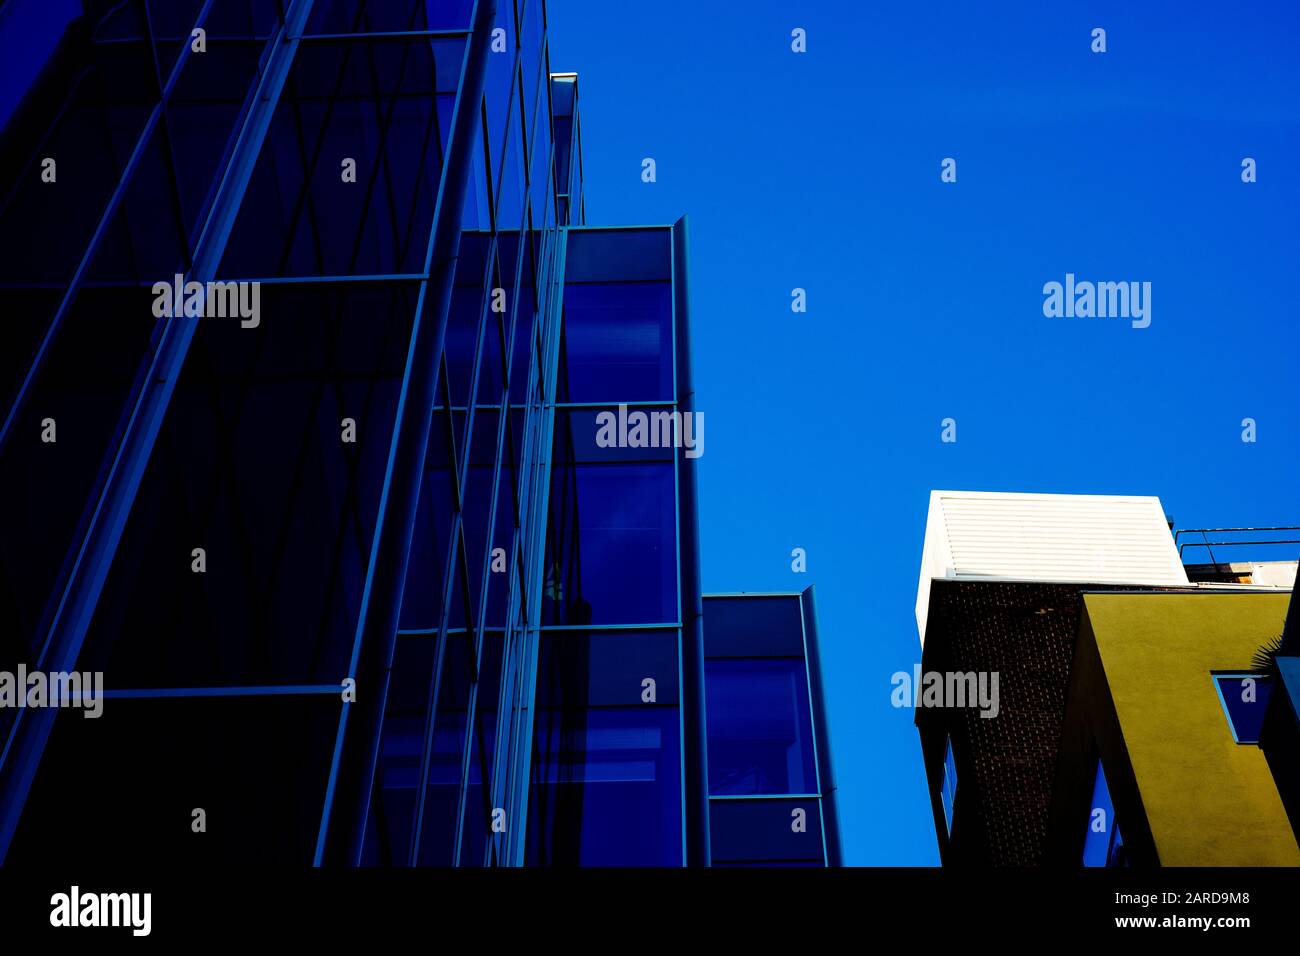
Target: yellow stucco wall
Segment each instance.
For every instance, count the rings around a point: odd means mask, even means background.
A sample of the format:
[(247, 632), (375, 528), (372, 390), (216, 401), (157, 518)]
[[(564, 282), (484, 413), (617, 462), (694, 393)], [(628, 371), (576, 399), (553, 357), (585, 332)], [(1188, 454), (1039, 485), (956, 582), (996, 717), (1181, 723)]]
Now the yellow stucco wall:
[(1289, 600), (1288, 594), (1242, 593), (1172, 594), (1086, 594), (1085, 605), (1162, 866), (1300, 865), (1300, 851), (1262, 752), (1256, 746), (1235, 744), (1209, 673), (1213, 670), (1249, 669), (1254, 651), (1281, 632)]

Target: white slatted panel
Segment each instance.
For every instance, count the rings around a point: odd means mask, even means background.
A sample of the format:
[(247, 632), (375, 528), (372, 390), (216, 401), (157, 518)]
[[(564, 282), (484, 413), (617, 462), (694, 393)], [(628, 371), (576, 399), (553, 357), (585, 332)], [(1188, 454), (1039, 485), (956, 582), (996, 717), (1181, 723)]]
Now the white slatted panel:
[(1157, 497), (1022, 494), (932, 491), (918, 593), (917, 618), (923, 641), (931, 578), (976, 578), (1092, 584), (1183, 585), (1189, 584)]
[(952, 495), (940, 499), (954, 574), (1104, 583), (1187, 584), (1187, 580), (1157, 499), (1086, 496), (1017, 497), (990, 498)]

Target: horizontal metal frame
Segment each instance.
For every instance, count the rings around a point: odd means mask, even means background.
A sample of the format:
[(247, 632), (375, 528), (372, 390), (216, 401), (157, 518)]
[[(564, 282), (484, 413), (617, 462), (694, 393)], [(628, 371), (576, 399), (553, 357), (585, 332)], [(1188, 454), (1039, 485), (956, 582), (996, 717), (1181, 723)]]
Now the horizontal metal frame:
[(142, 688), (111, 690), (104, 690), (101, 696), (106, 699), (187, 698), (262, 696), (293, 696), (338, 695), (342, 697), (344, 688), (341, 682), (333, 684), (274, 685), (261, 685), (173, 688)]
[(709, 794), (709, 801), (764, 801), (798, 799), (812, 799), (821, 800), (822, 796), (820, 792), (806, 792), (802, 793), (740, 794), (733, 795)]

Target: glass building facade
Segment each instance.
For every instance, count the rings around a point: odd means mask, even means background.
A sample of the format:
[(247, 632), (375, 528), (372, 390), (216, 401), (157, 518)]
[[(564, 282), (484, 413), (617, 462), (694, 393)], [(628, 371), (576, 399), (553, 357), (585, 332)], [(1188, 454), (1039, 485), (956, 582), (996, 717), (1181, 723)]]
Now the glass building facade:
[(704, 597), (705, 674), (712, 866), (839, 866), (840, 860), (836, 799), (822, 690), (814, 596), (812, 587), (801, 593), (710, 595)]
[[(836, 864), (838, 855), (810, 597), (703, 600), (700, 590), (694, 461), (678, 442), (601, 441), (601, 424), (639, 412), (674, 429), (695, 413), (689, 354), (686, 225), (596, 229), (585, 222), (577, 77), (550, 72), (543, 0), (126, 0), (87, 0), (43, 21), (52, 42), (0, 34), (4, 50), (25, 46), (25, 94), (8, 107), (0, 156), (0, 670), (103, 672), (103, 717), (87, 721), (78, 710), (0, 708), (0, 859), (14, 865), (43, 859), (467, 866), (578, 865)], [(158, 287), (202, 283), (197, 314), (158, 310)], [(781, 631), (745, 613), (752, 600), (782, 602)], [(706, 637), (705, 610), (716, 606), (725, 628)], [(212, 315), (217, 301), (256, 307)]]

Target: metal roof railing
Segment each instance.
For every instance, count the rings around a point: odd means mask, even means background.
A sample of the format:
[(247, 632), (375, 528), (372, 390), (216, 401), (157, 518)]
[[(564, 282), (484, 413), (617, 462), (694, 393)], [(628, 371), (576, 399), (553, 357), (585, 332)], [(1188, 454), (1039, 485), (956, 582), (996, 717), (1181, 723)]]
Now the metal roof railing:
[[(1213, 547), (1227, 547), (1251, 545), (1285, 545), (1300, 544), (1300, 537), (1269, 540), (1248, 539), (1244, 540), (1221, 540), (1211, 541), (1208, 536), (1212, 534), (1218, 535), (1227, 534), (1300, 532), (1300, 526), (1276, 526), (1272, 527), (1241, 527), (1181, 529), (1174, 533), (1174, 540), (1177, 545), (1180, 561), (1183, 556), (1183, 549), (1187, 547), (1203, 547), (1208, 550), (1211, 563), (1218, 564), (1213, 551)], [(1201, 535), (1201, 541), (1179, 541), (1180, 537), (1186, 535)]]

